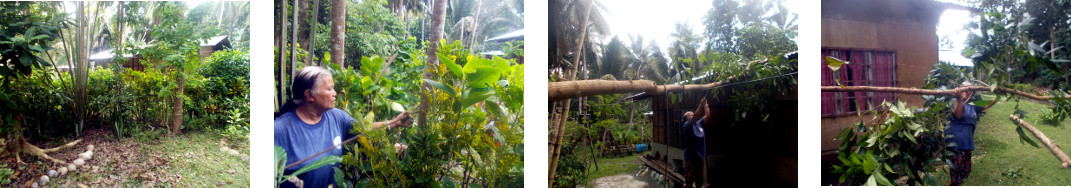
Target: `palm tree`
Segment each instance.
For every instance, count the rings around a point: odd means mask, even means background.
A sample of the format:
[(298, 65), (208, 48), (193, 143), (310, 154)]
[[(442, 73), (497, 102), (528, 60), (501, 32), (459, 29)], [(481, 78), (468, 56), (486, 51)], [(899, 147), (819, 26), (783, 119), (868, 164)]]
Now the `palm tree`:
[(673, 71), (682, 73), (682, 78), (689, 78), (695, 75), (695, 69), (700, 68), (697, 66), (698, 62), (698, 54), (697, 50), (700, 39), (692, 30), (687, 22), (676, 22), (675, 27), (676, 31), (670, 35), (674, 38), (669, 49), (670, 57), (671, 57), (670, 61), (674, 62), (675, 66)]
[(586, 64), (590, 71), (590, 78), (599, 78), (609, 74), (616, 79), (625, 79), (625, 71), (630, 67), (632, 60), (625, 47), (618, 37), (614, 37), (609, 43), (605, 45), (601, 55), (602, 59), (595, 63)]

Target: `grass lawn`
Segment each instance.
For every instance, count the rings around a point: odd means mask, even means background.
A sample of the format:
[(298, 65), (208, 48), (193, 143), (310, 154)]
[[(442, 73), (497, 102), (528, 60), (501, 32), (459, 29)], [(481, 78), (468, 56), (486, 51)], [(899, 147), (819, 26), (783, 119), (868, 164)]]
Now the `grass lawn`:
[(163, 156), (175, 157), (169, 162), (170, 173), (185, 177), (176, 184), (179, 185), (197, 187), (247, 187), (249, 183), (249, 161), (241, 157), (248, 156), (249, 142), (236, 142), (227, 141), (227, 147), (240, 153), (236, 156), (222, 150), (220, 145), (222, 136), (211, 132), (191, 132), (184, 135), (163, 138), (159, 143), (148, 146), (148, 150), (161, 151)]
[(616, 157), (604, 157), (598, 159), (598, 170), (595, 169), (594, 163), (589, 163), (588, 179), (584, 182), (589, 182), (592, 180), (602, 177), (611, 176), (628, 172), (628, 173), (635, 172), (643, 164), (635, 157), (642, 154), (623, 155)]
[[(978, 122), (974, 138), (976, 150), (973, 151), (972, 170), (969, 176), (965, 181), (964, 185), (1022, 185), (1031, 186), (1035, 185), (1064, 186), (1071, 185), (1071, 169), (1060, 168), (1061, 162), (1028, 131), (1024, 129), (1024, 132), (1037, 142), (1040, 148), (1036, 148), (1026, 143), (1020, 143), (1016, 129), (1016, 125), (1012, 123), (1009, 117), (1015, 110), (1016, 102), (1012, 100), (1005, 100), (988, 109)], [(1028, 112), (1027, 117), (1023, 119), (1038, 129), (1051, 139), (1056, 140), (1057, 146), (1071, 146), (1071, 119), (1055, 124), (1044, 123), (1041, 117), (1051, 112), (1051, 107), (1045, 104), (1023, 99), (1018, 103), (1020, 109)], [(941, 185), (946, 184), (949, 179), (947, 165), (936, 173), (935, 177)], [(991, 100), (994, 96), (982, 96), (987, 100)], [(1063, 149), (1066, 153), (1069, 149)]]

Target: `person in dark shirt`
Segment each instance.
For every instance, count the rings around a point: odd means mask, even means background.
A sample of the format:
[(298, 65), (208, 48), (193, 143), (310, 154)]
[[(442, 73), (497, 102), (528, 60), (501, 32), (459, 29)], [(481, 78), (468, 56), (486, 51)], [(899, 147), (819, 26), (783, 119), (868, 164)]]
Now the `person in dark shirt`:
[(694, 113), (686, 113), (685, 116), (688, 119), (684, 125), (682, 133), (685, 146), (684, 154), (685, 162), (685, 178), (684, 187), (701, 187), (703, 183), (703, 161), (706, 155), (705, 134), (704, 130), (707, 120), (710, 116), (709, 108), (705, 99), (703, 97)]
[[(347, 112), (334, 107), (336, 93), (331, 75), (327, 70), (314, 66), (309, 66), (302, 69), (295, 75), (291, 92), (293, 96), (280, 110), (274, 120), (274, 145), (281, 147), (286, 150), (287, 158), (286, 164), (294, 163), (340, 143), (354, 136), (348, 132), (353, 128), (355, 120)], [(280, 187), (305, 187), (318, 188), (327, 187), (335, 183), (333, 170), (338, 164), (324, 166), (295, 176), (301, 181), (295, 180), (284, 182)], [(376, 122), (361, 130), (371, 130), (379, 128), (389, 128), (397, 127), (406, 128), (411, 126), (412, 120), (408, 112), (403, 112), (393, 119), (383, 122)], [(284, 174), (290, 174), (303, 167), (325, 156), (331, 155), (338, 156), (343, 155), (342, 147), (336, 147), (328, 152), (284, 170)]]
[[(952, 163), (950, 165), (950, 179), (949, 186), (955, 186), (962, 185), (965, 179), (968, 177), (971, 170), (971, 163), (972, 149), (974, 151), (973, 136), (979, 116), (985, 108), (968, 103), (973, 93), (972, 91), (964, 91), (957, 94), (953, 106), (953, 113), (950, 118), (950, 122), (946, 129), (946, 142), (952, 143), (945, 148), (954, 155), (948, 157)], [(971, 86), (965, 81), (960, 88)]]

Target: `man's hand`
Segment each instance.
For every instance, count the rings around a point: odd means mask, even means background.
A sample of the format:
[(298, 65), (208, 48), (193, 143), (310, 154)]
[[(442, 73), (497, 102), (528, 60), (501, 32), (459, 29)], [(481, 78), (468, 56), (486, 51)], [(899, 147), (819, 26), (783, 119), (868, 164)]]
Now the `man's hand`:
[(413, 120), (413, 119), (408, 111), (405, 111), (400, 114), (391, 120), (391, 125), (389, 126), (395, 127), (399, 127), (408, 128), (412, 126)]

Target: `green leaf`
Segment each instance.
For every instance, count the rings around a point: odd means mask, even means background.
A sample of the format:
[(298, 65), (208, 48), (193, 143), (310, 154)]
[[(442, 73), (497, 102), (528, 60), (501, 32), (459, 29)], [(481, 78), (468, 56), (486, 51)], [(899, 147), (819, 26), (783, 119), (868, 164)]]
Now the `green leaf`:
[(873, 174), (873, 177), (876, 177), (877, 183), (881, 185), (889, 186), (893, 185), (892, 184), (887, 178), (883, 176), (881, 170), (877, 168)]
[(470, 72), (466, 74), (467, 87), (472, 88), (483, 88), (487, 87), (491, 84), (495, 83), (500, 77), (500, 71), (493, 67), (478, 67), (474, 68), (475, 72)]
[(1021, 143), (1025, 142), (1036, 148), (1040, 148), (1039, 145), (1030, 138), (1029, 137), (1023, 130), (1022, 125), (1021, 125), (1016, 128), (1016, 132), (1018, 133)]
[(439, 58), (440, 62), (444, 63), (451, 72), (458, 78), (463, 78), (462, 70), (460, 66), (453, 62), (453, 60), (441, 54), (437, 54), (438, 58)]
[(331, 155), (327, 155), (327, 156), (320, 157), (320, 158), (304, 167), (303, 167), (297, 171), (292, 171), (294, 172), (288, 175), (297, 175), (310, 171), (318, 169), (321, 167), (326, 166), (334, 165), (334, 163), (338, 163), (338, 162), (342, 161), (342, 157), (335, 156)]
[(466, 108), (473, 105), (473, 104), (481, 102), (485, 100), (493, 94), (492, 92), (478, 92), (472, 91), (469, 95), (465, 97), (461, 100), (461, 104), (463, 108)]
[(865, 186), (877, 186), (876, 179), (875, 181), (875, 177), (876, 176), (873, 175), (869, 176), (869, 177), (864, 185)]
[(830, 56), (826, 56), (825, 59), (827, 63), (827, 66), (834, 72), (839, 70), (842, 66), (843, 65), (851, 63), (847, 61), (843, 61), (837, 58)]
[(446, 93), (451, 96), (456, 96), (456, 92), (450, 87), (445, 85), (442, 83), (428, 79), (423, 79), (426, 83), (442, 90)]
[(393, 110), (397, 112), (403, 112), (405, 111), (404, 107), (400, 104), (396, 102), (392, 102), (391, 106), (392, 110)]
[(19, 58), (20, 62), (23, 66), (30, 66), (31, 64), (31, 59), (29, 53), (22, 53)]
[(468, 187), (473, 188), (483, 188), (483, 186), (479, 184), (475, 183), (470, 183), (468, 186)]

